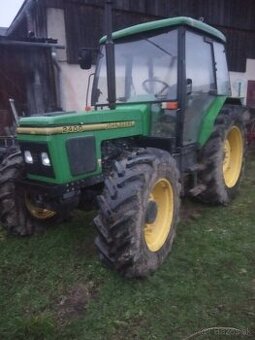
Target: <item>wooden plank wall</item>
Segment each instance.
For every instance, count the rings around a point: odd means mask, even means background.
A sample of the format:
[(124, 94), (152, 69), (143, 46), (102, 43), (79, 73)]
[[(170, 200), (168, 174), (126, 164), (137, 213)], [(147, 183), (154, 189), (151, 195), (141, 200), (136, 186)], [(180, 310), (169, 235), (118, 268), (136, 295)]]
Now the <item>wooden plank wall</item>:
[[(231, 71), (245, 72), (246, 58), (255, 58), (255, 22), (254, 18), (255, 8), (255, 0), (145, 0), (115, 0), (114, 23), (114, 30), (119, 29), (134, 24), (165, 17), (184, 16), (190, 16), (197, 19), (203, 17), (206, 23), (214, 26), (224, 32), (228, 38), (227, 52)], [(67, 47), (68, 61), (71, 63), (77, 63), (78, 53), (79, 48), (84, 47), (96, 47), (99, 38), (103, 33), (103, 8), (104, 0), (43, 0), (45, 6), (61, 8), (65, 9), (66, 26), (68, 46)]]
[(21, 113), (23, 112), (27, 115), (38, 113), (49, 112), (56, 109), (56, 98), (55, 83), (50, 49), (31, 47), (21, 47), (4, 45), (0, 45), (0, 59), (1, 63), (0, 78), (0, 110), (6, 110), (10, 111), (9, 98), (14, 98), (16, 103), (18, 112)]

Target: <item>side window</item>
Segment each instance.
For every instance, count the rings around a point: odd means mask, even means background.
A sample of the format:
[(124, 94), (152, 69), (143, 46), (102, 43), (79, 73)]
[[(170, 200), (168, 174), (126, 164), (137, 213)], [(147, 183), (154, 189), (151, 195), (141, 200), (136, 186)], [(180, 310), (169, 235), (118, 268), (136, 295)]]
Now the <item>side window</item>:
[(183, 139), (185, 144), (195, 143), (197, 141), (200, 129), (202, 119), (215, 98), (216, 92), (216, 87), (213, 60), (213, 51), (212, 44), (205, 41), (204, 37), (194, 33), (186, 32), (186, 88), (187, 93), (185, 110), (184, 115), (184, 126)]
[(220, 43), (214, 42), (213, 44), (214, 48), (214, 52), (216, 67), (217, 90), (218, 95), (230, 95), (230, 85), (228, 69), (226, 58), (226, 55), (224, 45)]
[(214, 75), (213, 62), (213, 58), (211, 44), (207, 43), (202, 36), (190, 32), (186, 32), (186, 79), (191, 79), (192, 83), (192, 90), (195, 92), (200, 92), (207, 93), (212, 90), (216, 90)]

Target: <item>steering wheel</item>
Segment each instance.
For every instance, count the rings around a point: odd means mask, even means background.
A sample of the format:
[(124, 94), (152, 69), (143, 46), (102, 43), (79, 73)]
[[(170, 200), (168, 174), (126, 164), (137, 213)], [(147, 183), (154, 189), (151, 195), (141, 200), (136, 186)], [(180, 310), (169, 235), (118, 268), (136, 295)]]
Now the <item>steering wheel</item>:
[(143, 88), (147, 93), (151, 94), (151, 89), (149, 85), (151, 83), (158, 83), (164, 86), (162, 88), (158, 93), (152, 93), (156, 96), (157, 96), (161, 95), (168, 87), (169, 89), (169, 85), (165, 82), (161, 80), (153, 78), (152, 79), (148, 79), (144, 80), (142, 84)]

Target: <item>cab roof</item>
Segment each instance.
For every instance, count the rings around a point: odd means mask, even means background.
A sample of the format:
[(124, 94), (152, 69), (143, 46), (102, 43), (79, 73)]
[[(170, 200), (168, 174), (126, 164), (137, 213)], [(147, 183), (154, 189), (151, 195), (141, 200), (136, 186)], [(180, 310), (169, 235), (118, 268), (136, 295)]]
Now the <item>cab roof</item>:
[[(173, 18), (170, 18), (159, 20), (144, 23), (136, 25), (114, 32), (112, 35), (113, 40), (122, 38), (134, 35), (139, 33), (156, 30), (162, 28), (176, 26), (186, 26), (194, 28), (202, 32), (204, 32), (222, 41), (222, 42), (226, 42), (226, 39), (223, 33), (211, 26), (201, 21), (188, 17), (177, 17)], [(106, 40), (106, 35), (100, 39), (100, 43), (104, 43)]]

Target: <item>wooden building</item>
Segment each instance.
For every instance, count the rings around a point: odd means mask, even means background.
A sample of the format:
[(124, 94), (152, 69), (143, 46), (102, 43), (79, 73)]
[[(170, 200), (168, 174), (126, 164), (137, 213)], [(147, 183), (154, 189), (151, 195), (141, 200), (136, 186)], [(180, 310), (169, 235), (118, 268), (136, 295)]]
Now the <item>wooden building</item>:
[[(99, 39), (103, 32), (103, 12), (104, 0), (26, 0), (7, 32), (8, 37), (19, 39), (27, 35), (29, 31), (37, 37), (52, 37), (58, 39), (59, 43), (66, 46), (66, 50), (57, 52), (59, 75), (55, 82), (60, 84), (56, 91), (56, 101), (59, 100), (63, 109), (82, 109), (85, 104), (85, 94), (89, 72), (80, 70), (78, 64), (78, 57), (79, 49), (83, 47), (96, 47)], [(255, 22), (254, 18), (255, 0), (130, 0), (114, 0), (113, 26), (115, 30), (131, 25), (167, 17), (182, 16), (189, 16), (197, 19), (201, 19), (222, 31), (227, 37), (227, 51), (233, 94), (246, 98), (248, 82), (253, 87), (255, 79)]]
[[(255, 59), (255, 22), (254, 18), (255, 8), (255, 0), (170, 0), (115, 0), (115, 8), (113, 25), (115, 30), (134, 24), (154, 20), (161, 18), (179, 16), (189, 16), (197, 19), (201, 19), (220, 30), (226, 35), (228, 43), (227, 49), (230, 71), (239, 72), (246, 72), (246, 58)], [(99, 37), (103, 34), (103, 19), (102, 0), (93, 1), (93, 0), (51, 0), (45, 2), (63, 9), (65, 13), (67, 44), (67, 50), (68, 62), (73, 63), (77, 63), (77, 50), (84, 45), (94, 47), (97, 45)]]
[(21, 115), (28, 115), (53, 111), (58, 107), (58, 103), (56, 95), (55, 72), (51, 52), (52, 46), (45, 42), (41, 43), (34, 41), (14, 40), (8, 37), (1, 36), (0, 39), (0, 125), (0, 135), (5, 135), (4, 127), (12, 125), (12, 120), (10, 98), (14, 99), (17, 112)]

